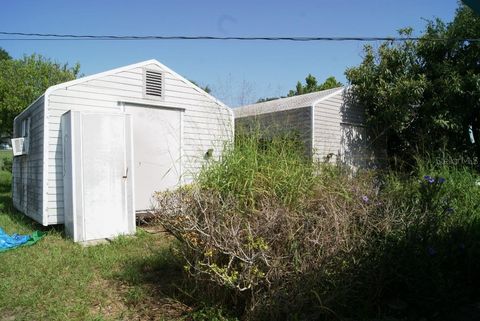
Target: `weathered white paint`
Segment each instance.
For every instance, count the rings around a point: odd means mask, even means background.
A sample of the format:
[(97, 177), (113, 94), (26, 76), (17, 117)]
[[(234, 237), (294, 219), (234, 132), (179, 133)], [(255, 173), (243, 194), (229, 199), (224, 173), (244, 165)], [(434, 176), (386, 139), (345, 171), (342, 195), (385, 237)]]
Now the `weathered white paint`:
[[(43, 119), (32, 119), (32, 125), (39, 129), (35, 136), (39, 137), (41, 146), (34, 155), (38, 159), (36, 176), (30, 180), (39, 195), (35, 198), (37, 205), (28, 215), (45, 225), (49, 225), (63, 223), (63, 170), (60, 119), (61, 115), (68, 111), (120, 112), (125, 104), (140, 104), (173, 109), (183, 109), (181, 126), (182, 156), (182, 181), (186, 183), (190, 182), (202, 166), (205, 154), (209, 149), (214, 148), (214, 156), (219, 156), (223, 148), (225, 142), (233, 140), (233, 113), (228, 107), (167, 67), (155, 60), (144, 62), (112, 70), (50, 87), (44, 94), (44, 98), (37, 100), (41, 113), (37, 118)], [(164, 96), (162, 101), (146, 99), (143, 94), (143, 72), (145, 68), (164, 72)], [(19, 121), (35, 110), (35, 103), (15, 119), (15, 127)], [(22, 166), (20, 160), (15, 160), (17, 173)], [(17, 194), (13, 197), (19, 200), (20, 196)], [(20, 205), (16, 207), (25, 212)], [(27, 167), (33, 164), (29, 161)], [(17, 183), (23, 186), (17, 178)], [(20, 178), (18, 172), (15, 177)]]
[(64, 153), (64, 211), (66, 232), (77, 242), (84, 242), (114, 237), (120, 235), (133, 234), (135, 230), (135, 214), (133, 202), (133, 171), (127, 170), (133, 167), (132, 156), (131, 133), (130, 129), (131, 125), (130, 116), (122, 113), (110, 113), (106, 114), (75, 112), (67, 112), (62, 118), (62, 130)]

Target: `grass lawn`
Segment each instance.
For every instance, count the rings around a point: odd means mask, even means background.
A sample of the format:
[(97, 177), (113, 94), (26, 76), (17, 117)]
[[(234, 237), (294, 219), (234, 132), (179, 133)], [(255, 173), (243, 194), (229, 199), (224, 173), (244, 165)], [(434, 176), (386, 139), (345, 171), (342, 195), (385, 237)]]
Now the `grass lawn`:
[[(30, 234), (35, 230), (45, 230), (46, 236), (35, 245), (0, 253), (0, 320), (178, 320), (189, 308), (175, 299), (177, 291), (175, 283), (182, 281), (179, 266), (172, 260), (171, 241), (162, 232), (152, 233), (138, 227), (136, 237), (121, 237), (108, 244), (89, 247), (81, 247), (65, 237), (62, 227), (52, 228), (44, 228), (13, 209), (11, 199), (11, 176), (9, 172), (0, 171), (0, 226), (8, 233)], [(2, 152), (0, 158), (11, 157), (10, 154)]]

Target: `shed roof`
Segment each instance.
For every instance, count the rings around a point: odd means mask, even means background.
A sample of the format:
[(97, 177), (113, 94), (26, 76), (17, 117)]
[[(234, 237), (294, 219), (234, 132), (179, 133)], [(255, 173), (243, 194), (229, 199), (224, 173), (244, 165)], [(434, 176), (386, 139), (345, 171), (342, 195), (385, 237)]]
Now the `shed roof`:
[(48, 95), (53, 91), (57, 89), (61, 89), (78, 84), (101, 78), (102, 77), (112, 75), (119, 72), (129, 70), (134, 68), (147, 66), (153, 64), (158, 66), (165, 71), (175, 76), (185, 82), (189, 86), (193, 88), (200, 93), (225, 108), (231, 109), (219, 100), (206, 92), (201, 88), (194, 84), (190, 81), (169, 68), (158, 61), (153, 59), (148, 60), (136, 63), (94, 74), (86, 76), (69, 81), (57, 84), (50, 87), (39, 97), (19, 114), (15, 118), (20, 116), (40, 99), (44, 97), (48, 98)]
[(318, 102), (340, 93), (344, 90), (345, 87), (339, 87), (331, 89), (325, 90), (306, 94), (295, 96), (277, 99), (265, 102), (241, 106), (233, 109), (235, 117), (239, 118), (244, 117), (268, 113), (288, 110), (312, 106)]

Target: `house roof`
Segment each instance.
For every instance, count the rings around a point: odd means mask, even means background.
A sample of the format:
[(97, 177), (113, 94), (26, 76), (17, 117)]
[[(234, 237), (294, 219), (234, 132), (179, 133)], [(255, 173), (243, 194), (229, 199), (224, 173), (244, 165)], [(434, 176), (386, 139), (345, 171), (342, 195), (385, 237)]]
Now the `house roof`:
[(239, 118), (244, 117), (268, 113), (288, 110), (312, 106), (321, 101), (343, 92), (344, 86), (326, 90), (306, 94), (295, 96), (277, 99), (265, 102), (241, 106), (233, 109), (235, 117)]

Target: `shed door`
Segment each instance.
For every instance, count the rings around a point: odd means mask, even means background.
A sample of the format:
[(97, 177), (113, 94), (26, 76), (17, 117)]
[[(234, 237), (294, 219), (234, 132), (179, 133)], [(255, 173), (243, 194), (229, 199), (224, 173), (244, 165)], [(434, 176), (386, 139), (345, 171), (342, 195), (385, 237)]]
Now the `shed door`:
[(173, 188), (179, 185), (181, 174), (181, 125), (182, 111), (178, 109), (171, 109), (133, 105), (125, 105), (125, 112), (132, 115), (134, 160), (135, 180), (134, 186), (135, 192), (135, 207), (136, 211), (143, 211), (151, 209), (152, 205), (152, 196), (154, 192)]
[(127, 174), (125, 135), (125, 121), (123, 116), (88, 114), (82, 116), (82, 143), (81, 152), (83, 171), (83, 195), (85, 240), (92, 240), (112, 237), (126, 232), (128, 228), (125, 188), (126, 181), (123, 177)]

